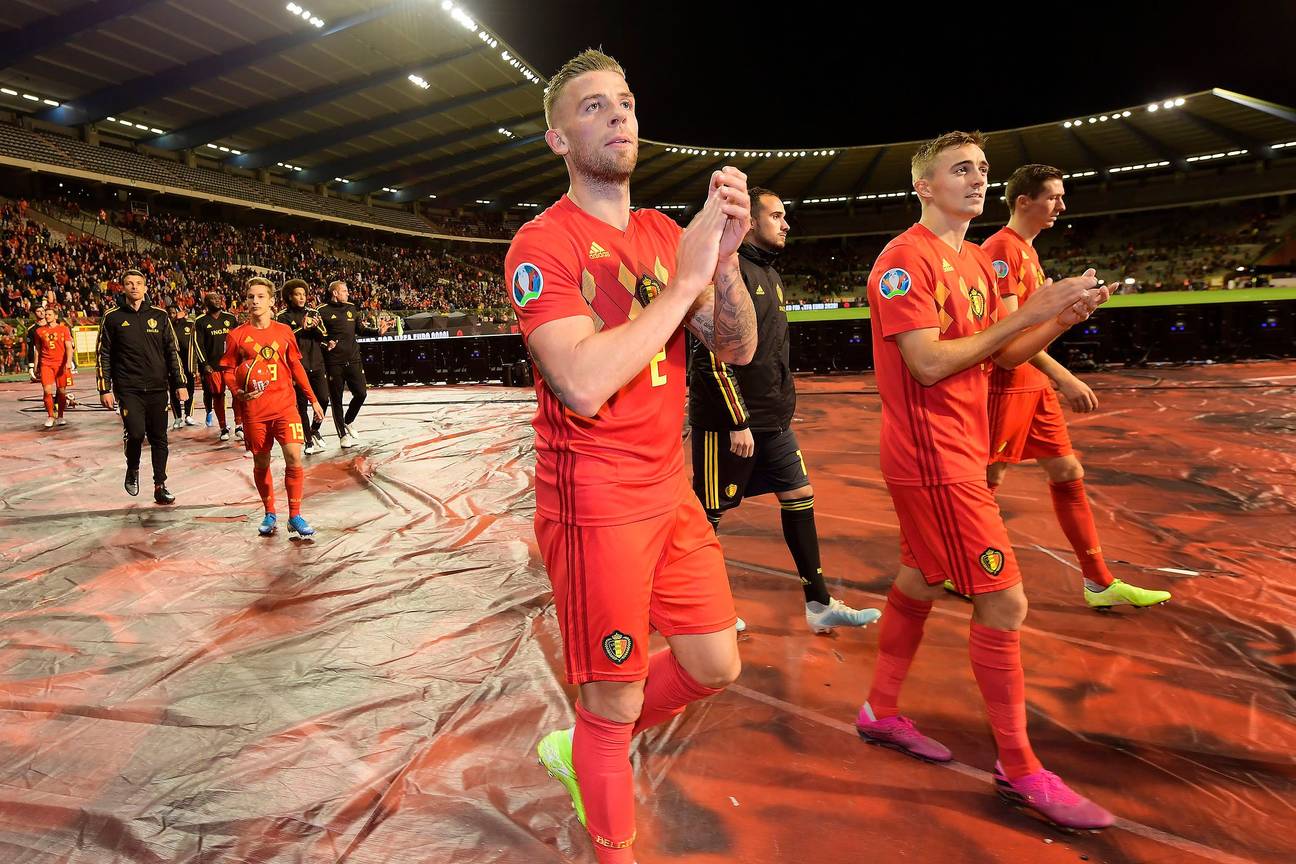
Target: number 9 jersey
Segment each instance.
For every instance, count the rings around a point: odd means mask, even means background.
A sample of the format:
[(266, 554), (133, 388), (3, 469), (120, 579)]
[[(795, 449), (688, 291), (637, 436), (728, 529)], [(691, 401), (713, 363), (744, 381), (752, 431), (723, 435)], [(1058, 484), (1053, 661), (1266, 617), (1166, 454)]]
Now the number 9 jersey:
[(294, 382), (306, 394), (311, 395), (310, 385), (301, 362), (301, 355), (293, 332), (287, 325), (272, 320), (266, 328), (260, 329), (248, 324), (241, 325), (230, 331), (226, 339), (226, 351), (218, 364), (233, 392), (237, 394), (243, 389), (243, 381), (230, 380), (236, 376), (229, 374), (244, 362), (259, 358), (269, 374), (269, 381), (260, 396), (242, 403), (245, 422), (285, 419), (295, 423), (301, 421), (297, 409)]
[[(604, 526), (636, 522), (676, 509), (687, 490), (681, 442), (686, 390), (685, 334), (682, 326), (635, 377), (617, 391), (591, 419), (569, 411), (551, 390), (537, 365), (535, 372), (538, 409), (532, 423), (535, 429), (537, 513), (547, 519), (569, 525)], [(597, 332), (612, 329), (632, 321), (671, 282), (682, 229), (670, 218), (654, 210), (633, 210), (624, 232), (588, 214), (565, 196), (518, 231), (510, 246), (505, 265), (506, 288), (525, 342), (534, 330), (549, 321), (578, 316), (590, 317)]]

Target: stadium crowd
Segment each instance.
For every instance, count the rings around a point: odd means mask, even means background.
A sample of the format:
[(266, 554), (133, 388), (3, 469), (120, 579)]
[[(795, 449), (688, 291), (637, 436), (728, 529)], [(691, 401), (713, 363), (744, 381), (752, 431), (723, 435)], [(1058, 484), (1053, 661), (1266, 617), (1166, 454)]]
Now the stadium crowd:
[(315, 289), (311, 302), (320, 302), (326, 285), (335, 278), (348, 281), (353, 303), (372, 312), (469, 311), (486, 321), (501, 320), (509, 313), (497, 286), (503, 257), (488, 247), (459, 255), (413, 242), (404, 245), (355, 239), (319, 241), (304, 232), (259, 225), (241, 226), (168, 214), (110, 213), (111, 224), (142, 240), (139, 251), (122, 249), (85, 234), (56, 235), (30, 212), (25, 201), (0, 207), (0, 319), (18, 319), (0, 329), (0, 364), (7, 373), (20, 365), (22, 332), (37, 305), (55, 306), (71, 324), (93, 323), (116, 301), (119, 273), (130, 266), (145, 272), (158, 305), (194, 310), (208, 291), (223, 294), (232, 308), (244, 278), (258, 271), (277, 281), (301, 277)]
[[(93, 223), (110, 224), (139, 239), (138, 250), (126, 250), (84, 233), (53, 234), (31, 211), (31, 206), (61, 216), (78, 215), (79, 204), (71, 198), (29, 204), (24, 200), (0, 207), (0, 322), (0, 364), (0, 373), (22, 367), (23, 333), (37, 305), (56, 306), (71, 324), (96, 322), (115, 300), (118, 273), (130, 266), (147, 273), (157, 303), (195, 311), (207, 291), (223, 294), (231, 308), (237, 305), (238, 286), (254, 271), (278, 281), (300, 277), (314, 288), (311, 302), (321, 302), (324, 287), (334, 278), (348, 281), (353, 302), (372, 313), (469, 312), (484, 322), (509, 321), (513, 316), (499, 287), (503, 246), (467, 244), (445, 248), (412, 238), (373, 234), (315, 237), (303, 230), (201, 219), (164, 212), (88, 211)], [(1216, 288), (1227, 275), (1253, 264), (1264, 249), (1293, 230), (1293, 214), (1279, 212), (1267, 201), (1177, 211), (1173, 220), (1158, 212), (1111, 215), (1069, 221), (1040, 237), (1039, 249), (1048, 273), (1069, 273), (1083, 266), (1097, 266), (1101, 278), (1121, 282), (1124, 291)], [(854, 236), (792, 242), (779, 259), (789, 303), (835, 302), (863, 306), (866, 278), (885, 238)], [(462, 222), (447, 225), (465, 231), (484, 226)]]

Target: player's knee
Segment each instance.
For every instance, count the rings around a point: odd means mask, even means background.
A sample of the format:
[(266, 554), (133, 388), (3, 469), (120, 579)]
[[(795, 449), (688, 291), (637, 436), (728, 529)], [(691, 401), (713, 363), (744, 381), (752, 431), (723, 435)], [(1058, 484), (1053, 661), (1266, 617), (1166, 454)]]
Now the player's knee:
[(814, 493), (812, 486), (808, 484), (791, 491), (778, 493), (777, 497), (781, 501), (790, 501), (813, 497)]
[(644, 697), (644, 681), (636, 682), (597, 682), (581, 687), (580, 702), (585, 709), (599, 717), (618, 723), (635, 723), (642, 712)]
[(932, 585), (928, 583), (919, 569), (907, 566), (902, 564), (895, 581), (895, 585), (901, 593), (915, 600), (924, 601), (933, 601), (944, 595), (944, 589), (939, 585)]
[(1028, 600), (1020, 585), (1012, 589), (974, 596), (974, 620), (978, 623), (991, 628), (1003, 630), (1018, 630), (1026, 619), (1028, 610)]
[(1057, 483), (1073, 482), (1084, 478), (1084, 471), (1080, 461), (1073, 455), (1049, 461), (1045, 467), (1051, 482)]
[(741, 659), (735, 642), (732, 651), (715, 652), (693, 662), (693, 668), (685, 668), (698, 684), (710, 689), (723, 689), (736, 681), (741, 673)]

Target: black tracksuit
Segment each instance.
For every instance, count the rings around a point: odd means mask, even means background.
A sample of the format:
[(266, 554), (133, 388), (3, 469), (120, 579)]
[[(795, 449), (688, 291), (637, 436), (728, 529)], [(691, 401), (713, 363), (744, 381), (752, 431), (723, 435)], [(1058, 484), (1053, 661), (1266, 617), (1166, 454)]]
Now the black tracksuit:
[(188, 390), (188, 398), (183, 405), (179, 402), (177, 395), (172, 391), (171, 400), (172, 413), (178, 418), (190, 415), (195, 390), (198, 384), (198, 356), (196, 344), (196, 333), (195, 322), (187, 317), (182, 319), (172, 319), (172, 325), (176, 335), (178, 356), (180, 356), (183, 386)]
[[(361, 323), (358, 310), (350, 303), (329, 302), (317, 309), (329, 341), (336, 341), (333, 350), (325, 350), (325, 364), (329, 385), (329, 396), (338, 437), (345, 435), (345, 427), (354, 422), (368, 394), (356, 336), (378, 336), (380, 331)], [(352, 396), (344, 414), (342, 404), (344, 384)]]
[[(223, 311), (201, 315), (194, 323), (196, 336), (195, 344), (204, 394), (204, 411), (213, 411), (213, 396), (223, 392), (223, 383), (219, 380), (214, 380), (207, 372), (208, 366), (214, 372), (225, 351), (226, 334), (239, 325), (237, 319), (230, 313)], [(222, 428), (224, 428), (224, 414), (222, 409), (221, 418)]]
[[(319, 312), (315, 310), (289, 308), (278, 314), (277, 320), (288, 325), (296, 336), (302, 360), (313, 394), (326, 411), (330, 402), (329, 384), (325, 370), (324, 343), (329, 336), (319, 321)], [(312, 425), (308, 416), (308, 398), (298, 387), (296, 391), (298, 409), (304, 429), (311, 429), (316, 435), (324, 417), (317, 417)], [(305, 328), (305, 321), (309, 316), (317, 319), (313, 327)]]
[(167, 424), (169, 392), (183, 386), (183, 374), (174, 330), (167, 312), (145, 300), (136, 311), (122, 295), (116, 307), (105, 313), (100, 326), (97, 353), (97, 387), (101, 394), (113, 392), (119, 404), (127, 435), (126, 452), (128, 471), (138, 471), (143, 441), (146, 435), (150, 444), (154, 483), (158, 485), (165, 483), (168, 451)]

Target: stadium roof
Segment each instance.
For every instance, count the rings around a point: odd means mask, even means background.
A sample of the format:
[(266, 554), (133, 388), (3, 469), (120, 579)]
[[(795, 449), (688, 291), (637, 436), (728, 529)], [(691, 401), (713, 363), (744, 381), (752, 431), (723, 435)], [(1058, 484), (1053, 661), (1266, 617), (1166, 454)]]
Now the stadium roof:
[[(564, 168), (543, 143), (542, 78), (488, 27), (448, 0), (309, 0), (305, 4), (239, 0), (24, 0), (0, 6), (0, 105), (57, 125), (96, 127), (162, 150), (188, 149), (237, 167), (267, 170), (303, 182), (391, 201), (438, 199), (437, 204), (503, 206), (551, 202), (566, 186)], [(1175, 170), (1191, 173), (1233, 160), (1266, 160), (1295, 154), (1296, 120), (1293, 109), (1216, 88), (1149, 105), (1113, 106), (1103, 115), (1049, 118), (1037, 125), (991, 133), (987, 154), (1000, 177), (1024, 161), (1053, 163), (1083, 181)], [(634, 189), (637, 204), (691, 206), (711, 169), (735, 163), (756, 182), (804, 204), (866, 202), (909, 194), (908, 162), (916, 141), (844, 147), (842, 141), (795, 151), (758, 149), (759, 142), (665, 142), (644, 138)], [(860, 110), (867, 110), (867, 92), (860, 91)]]

